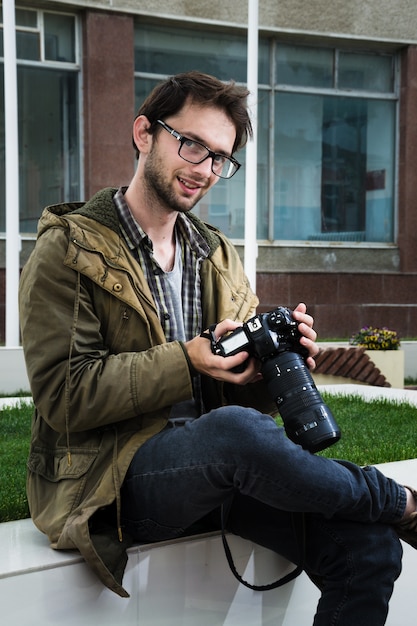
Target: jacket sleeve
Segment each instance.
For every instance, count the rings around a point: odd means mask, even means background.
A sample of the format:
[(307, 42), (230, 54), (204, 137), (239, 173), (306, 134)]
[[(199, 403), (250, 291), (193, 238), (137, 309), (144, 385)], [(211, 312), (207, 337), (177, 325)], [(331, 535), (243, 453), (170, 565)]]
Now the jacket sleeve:
[[(111, 294), (81, 277), (78, 271), (66, 266), (63, 261), (67, 253), (68, 237), (63, 228), (51, 228), (40, 237), (31, 256), (23, 270), (20, 284), (19, 299), (22, 340), (29, 380), (35, 405), (50, 427), (59, 432), (76, 432), (104, 426), (142, 414), (154, 413), (160, 417), (162, 409), (192, 396), (191, 376), (183, 350), (178, 342), (157, 344), (149, 330), (149, 323)], [(99, 304), (95, 299), (95, 293), (104, 293)], [(106, 340), (111, 336), (112, 347)]]

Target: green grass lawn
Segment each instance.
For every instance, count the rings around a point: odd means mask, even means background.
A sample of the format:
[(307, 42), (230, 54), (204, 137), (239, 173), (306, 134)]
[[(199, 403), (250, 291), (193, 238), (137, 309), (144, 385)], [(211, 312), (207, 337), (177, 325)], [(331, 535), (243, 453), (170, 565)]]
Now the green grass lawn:
[(33, 405), (22, 403), (20, 407), (6, 408), (0, 411), (0, 522), (29, 517), (29, 511), (26, 496), (25, 486), (26, 474), (26, 465), (29, 447), (31, 417), (33, 410)]
[[(417, 458), (417, 408), (405, 403), (400, 403), (384, 400), (374, 400), (367, 402), (356, 396), (336, 396), (323, 393), (323, 399), (332, 411), (342, 431), (341, 440), (320, 454), (327, 457), (348, 459), (360, 465), (365, 465)], [(0, 522), (29, 517), (29, 512), (25, 492), (26, 467), (29, 445), (32, 406), (23, 403), (19, 408), (7, 408), (0, 411)]]
[(404, 403), (389, 401), (384, 399), (367, 402), (356, 396), (350, 396), (346, 397), (323, 394), (323, 398), (335, 417), (342, 431), (342, 436), (339, 442), (319, 454), (323, 456), (334, 458), (343, 458), (361, 465), (375, 464), (417, 458), (417, 407)]

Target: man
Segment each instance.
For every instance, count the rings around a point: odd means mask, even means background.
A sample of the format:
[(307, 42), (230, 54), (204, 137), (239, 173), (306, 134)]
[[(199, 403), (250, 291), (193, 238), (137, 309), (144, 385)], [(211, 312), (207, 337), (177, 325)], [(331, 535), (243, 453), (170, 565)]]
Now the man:
[[(125, 549), (131, 540), (142, 542), (174, 538), (213, 521), (223, 503), (228, 505), (227, 529), (268, 547), (298, 563), (322, 586), (315, 625), (384, 624), (395, 579), (400, 574), (401, 550), (398, 533), (416, 546), (416, 494), (375, 470), (314, 456), (289, 440), (268, 414), (276, 412), (261, 378), (259, 363), (245, 352), (224, 358), (213, 353), (205, 332), (212, 324), (218, 339), (254, 315), (258, 300), (252, 293), (235, 250), (222, 233), (198, 220), (190, 211), (220, 177), (228, 178), (240, 167), (232, 154), (244, 145), (251, 132), (244, 89), (196, 72), (177, 75), (158, 86), (142, 105), (132, 127), (139, 165), (128, 189), (104, 189), (87, 202), (48, 207), (41, 216), (36, 247), (23, 271), (20, 290), (21, 324), (26, 363), (35, 405), (28, 473), (28, 496), (33, 522), (48, 536), (54, 549), (78, 548), (105, 584), (121, 596), (127, 595), (121, 583), (126, 560)], [(304, 303), (293, 311), (302, 335), (300, 342), (308, 351), (307, 365), (313, 369), (316, 334)], [(304, 519), (305, 550), (292, 529), (299, 526)], [(245, 362), (243, 371), (233, 371)]]

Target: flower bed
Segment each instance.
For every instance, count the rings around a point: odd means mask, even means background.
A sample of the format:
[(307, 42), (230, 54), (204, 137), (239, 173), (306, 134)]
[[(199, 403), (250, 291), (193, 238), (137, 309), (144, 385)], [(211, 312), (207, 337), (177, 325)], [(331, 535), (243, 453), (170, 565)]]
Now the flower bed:
[(363, 326), (359, 332), (352, 335), (349, 342), (352, 345), (363, 347), (367, 350), (378, 350), (383, 351), (398, 350), (400, 346), (400, 340), (396, 332), (385, 327), (379, 328), (375, 328), (371, 326)]

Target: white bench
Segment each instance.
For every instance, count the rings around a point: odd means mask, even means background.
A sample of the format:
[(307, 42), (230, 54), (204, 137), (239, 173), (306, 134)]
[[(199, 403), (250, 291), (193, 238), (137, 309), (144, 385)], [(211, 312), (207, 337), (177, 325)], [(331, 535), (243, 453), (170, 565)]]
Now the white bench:
[[(176, 541), (134, 547), (130, 549), (124, 584), (131, 596), (123, 600), (103, 586), (76, 552), (58, 552), (50, 549), (46, 537), (37, 531), (29, 519), (0, 524), (0, 607), (2, 623), (12, 626), (74, 626), (109, 625), (128, 626), (267, 626), (311, 626), (319, 592), (304, 574), (282, 588), (265, 592), (254, 592), (239, 584), (229, 570), (219, 535), (201, 535)], [(237, 568), (246, 579), (261, 584), (268, 583), (285, 574), (293, 567), (285, 559), (238, 537), (228, 536)], [(410, 546), (404, 545), (403, 574), (396, 585), (386, 626), (415, 626), (415, 571), (417, 554)], [(416, 459), (379, 466), (382, 471), (404, 483), (416, 483), (417, 463)]]

